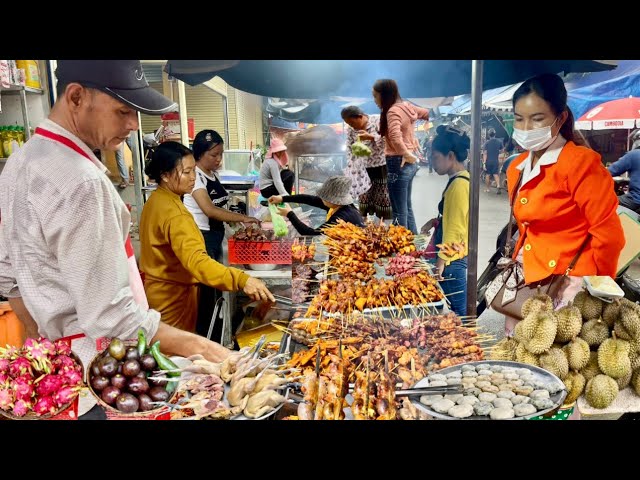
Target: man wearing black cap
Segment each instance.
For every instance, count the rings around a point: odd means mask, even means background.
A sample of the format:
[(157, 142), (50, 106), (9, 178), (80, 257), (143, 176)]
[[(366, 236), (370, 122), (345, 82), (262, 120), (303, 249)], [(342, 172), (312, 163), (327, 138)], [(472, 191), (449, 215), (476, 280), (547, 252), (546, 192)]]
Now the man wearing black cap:
[(25, 324), (29, 337), (41, 335), (50, 339), (73, 337), (72, 347), (86, 365), (96, 352), (98, 339), (106, 337), (134, 338), (141, 327), (153, 341), (160, 340), (164, 353), (187, 356), (198, 353), (214, 361), (220, 361), (229, 354), (227, 349), (202, 337), (173, 328), (161, 322), (159, 313), (149, 309), (129, 238), (130, 213), (104, 172), (105, 168), (93, 153), (94, 149), (115, 151), (138, 126), (137, 111), (155, 115), (175, 110), (177, 106), (148, 85), (140, 62), (135, 60), (60, 60), (57, 69), (57, 100), (48, 118), (37, 128), (33, 137), (8, 160), (0, 178), (0, 294), (10, 299), (11, 305)]

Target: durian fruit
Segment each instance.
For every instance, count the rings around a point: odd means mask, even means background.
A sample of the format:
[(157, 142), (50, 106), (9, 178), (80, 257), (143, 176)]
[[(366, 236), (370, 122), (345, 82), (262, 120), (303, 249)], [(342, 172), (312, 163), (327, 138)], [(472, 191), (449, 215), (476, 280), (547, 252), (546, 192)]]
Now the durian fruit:
[(623, 304), (620, 309), (620, 321), (632, 338), (636, 338), (640, 337), (640, 316), (636, 309), (626, 304)]
[(587, 296), (589, 295), (587, 291), (583, 289), (579, 292), (576, 295), (573, 300), (573, 305), (579, 309), (582, 312)]
[(564, 352), (567, 357), (570, 369), (579, 371), (586, 367), (590, 358), (590, 349), (588, 344), (582, 339), (578, 337), (563, 347)]
[(583, 325), (579, 336), (588, 343), (590, 347), (598, 346), (609, 337), (609, 330), (606, 324), (600, 318), (586, 321)]
[(602, 318), (609, 328), (614, 328), (614, 322), (619, 319), (621, 303), (615, 300), (614, 302), (606, 304), (603, 310)]
[(598, 365), (598, 356), (597, 352), (590, 352), (589, 360), (587, 364), (580, 372), (585, 378), (588, 381), (600, 374), (602, 374)]
[(632, 377), (633, 371), (629, 369), (629, 372), (624, 376), (617, 379), (615, 380), (618, 385), (619, 392), (625, 388), (630, 384)]
[(563, 380), (566, 387), (568, 393), (565, 399), (564, 403), (568, 405), (576, 401), (579, 396), (583, 393), (586, 383), (584, 376), (578, 372), (572, 371), (567, 374), (565, 379)]
[(637, 395), (640, 395), (640, 369), (633, 371), (631, 382), (631, 385)]
[(525, 348), (524, 344), (520, 343), (516, 350), (516, 361), (523, 363), (529, 364), (535, 366), (539, 366), (539, 361), (538, 356), (531, 353)]
[(609, 406), (615, 399), (618, 393), (618, 386), (615, 380), (605, 375), (601, 374), (588, 381), (585, 390), (585, 397), (587, 401), (592, 407), (601, 409)]
[(523, 321), (522, 332), (524, 339), (524, 344), (528, 351), (536, 355), (544, 353), (550, 349), (555, 339), (557, 330), (557, 320), (555, 316), (552, 312), (540, 311), (529, 316)]
[(538, 286), (536, 295), (532, 296), (524, 302), (521, 308), (521, 314), (523, 318), (525, 318), (532, 314), (537, 313), (540, 311), (553, 311), (553, 301), (551, 297), (546, 294), (542, 293), (542, 289)]
[(586, 293), (586, 297), (584, 301), (583, 307), (581, 308), (581, 312), (584, 320), (591, 320), (600, 318), (602, 316), (604, 305), (603, 301)]
[(614, 331), (613, 337), (606, 340), (602, 343), (598, 349), (598, 364), (601, 371), (612, 378), (617, 379), (626, 375), (631, 371), (631, 364), (629, 356), (630, 346), (629, 342), (617, 338)]
[(640, 314), (640, 304), (633, 302), (630, 300), (626, 298), (622, 298), (618, 301), (620, 301), (621, 306), (627, 306), (634, 309)]
[(557, 329), (555, 341), (558, 342), (565, 343), (571, 341), (579, 334), (582, 327), (582, 317), (579, 309), (577, 307), (570, 305), (560, 308), (555, 314), (557, 318)]
[(491, 351), (490, 356), (490, 360), (497, 360), (516, 361), (516, 350), (519, 344), (517, 340), (510, 338), (506, 337), (501, 340), (495, 344)]
[(569, 367), (567, 358), (562, 350), (557, 348), (552, 348), (547, 352), (539, 356), (540, 367), (547, 370), (564, 380), (568, 373)]
[(640, 368), (640, 339), (634, 339), (629, 342), (630, 348), (629, 354), (631, 365), (632, 370), (636, 370), (636, 369)]
[(628, 341), (630, 341), (634, 338), (624, 325), (620, 319), (618, 319), (618, 320), (614, 322), (614, 327), (613, 331), (619, 338)]
[(521, 344), (524, 340), (523, 331), (522, 327), (523, 321), (519, 321), (514, 328), (513, 334), (514, 334), (513, 338)]

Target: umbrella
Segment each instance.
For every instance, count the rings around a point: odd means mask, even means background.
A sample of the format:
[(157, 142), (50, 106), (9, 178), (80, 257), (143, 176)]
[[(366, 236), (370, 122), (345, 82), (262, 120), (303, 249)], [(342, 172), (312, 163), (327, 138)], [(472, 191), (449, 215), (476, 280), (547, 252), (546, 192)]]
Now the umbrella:
[(633, 129), (637, 126), (640, 127), (640, 98), (636, 97), (629, 97), (603, 103), (593, 108), (577, 120), (575, 125), (576, 129), (583, 130)]

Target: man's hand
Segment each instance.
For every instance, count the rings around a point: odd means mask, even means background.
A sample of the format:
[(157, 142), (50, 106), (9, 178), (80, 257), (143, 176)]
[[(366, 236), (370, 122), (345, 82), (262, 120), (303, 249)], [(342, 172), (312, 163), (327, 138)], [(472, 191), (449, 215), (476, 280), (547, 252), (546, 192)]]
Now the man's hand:
[(252, 217), (247, 216), (243, 222), (241, 223), (248, 224), (257, 224), (258, 226), (262, 223), (261, 222), (259, 219)]
[(253, 300), (272, 301), (270, 302), (275, 303), (275, 299), (264, 283), (260, 280), (250, 276), (243, 290), (245, 294), (246, 294)]
[(414, 155), (411, 153), (405, 153), (407, 154), (403, 155), (401, 165), (401, 169), (406, 164), (413, 164), (417, 162), (418, 158)]
[(292, 211), (292, 209), (289, 205), (285, 205), (285, 207), (282, 207), (278, 208), (278, 212), (281, 216), (286, 217), (287, 217), (288, 213)]
[(358, 131), (358, 137), (360, 141), (368, 140), (372, 141), (374, 140), (374, 136), (371, 134), (363, 130), (359, 130), (361, 131)]
[(275, 196), (271, 196), (268, 200), (269, 203), (272, 204), (279, 204), (283, 203), (283, 199), (282, 196), (277, 195)]
[(231, 354), (231, 350), (230, 350), (219, 344), (215, 342), (211, 341), (205, 339), (205, 343), (204, 348), (200, 353), (205, 359), (215, 363), (219, 363), (223, 361)]
[(434, 225), (437, 219), (436, 218), (432, 218), (422, 226), (420, 233), (423, 234), (428, 234), (434, 227)]

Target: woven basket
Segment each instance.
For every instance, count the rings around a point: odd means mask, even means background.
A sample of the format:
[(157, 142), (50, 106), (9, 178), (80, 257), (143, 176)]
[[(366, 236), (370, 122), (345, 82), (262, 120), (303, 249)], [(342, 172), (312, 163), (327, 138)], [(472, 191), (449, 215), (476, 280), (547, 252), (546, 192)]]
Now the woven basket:
[[(66, 403), (55, 412), (42, 415), (38, 415), (32, 411), (28, 412), (25, 416), (21, 417), (16, 416), (9, 412), (0, 409), (0, 415), (12, 420), (43, 420), (50, 419), (63, 412), (70, 407), (71, 407), (82, 389), (79, 389), (71, 400)], [(82, 361), (72, 350), (70, 355), (82, 369), (81, 372), (82, 378), (85, 378), (85, 374)], [(82, 385), (78, 386), (82, 388)]]
[[(104, 352), (104, 351), (97, 354), (91, 361), (87, 369), (86, 377), (85, 381), (90, 392), (94, 397), (99, 405), (107, 412), (107, 416), (115, 416), (133, 420), (154, 419), (159, 416), (170, 411), (166, 406), (161, 406), (155, 409), (144, 411), (140, 411), (132, 413), (126, 413), (121, 411), (116, 408), (109, 405), (101, 399), (100, 395), (93, 390), (90, 381), (92, 367), (96, 361), (102, 357)], [(170, 404), (175, 397), (177, 390), (174, 390), (167, 401)]]

